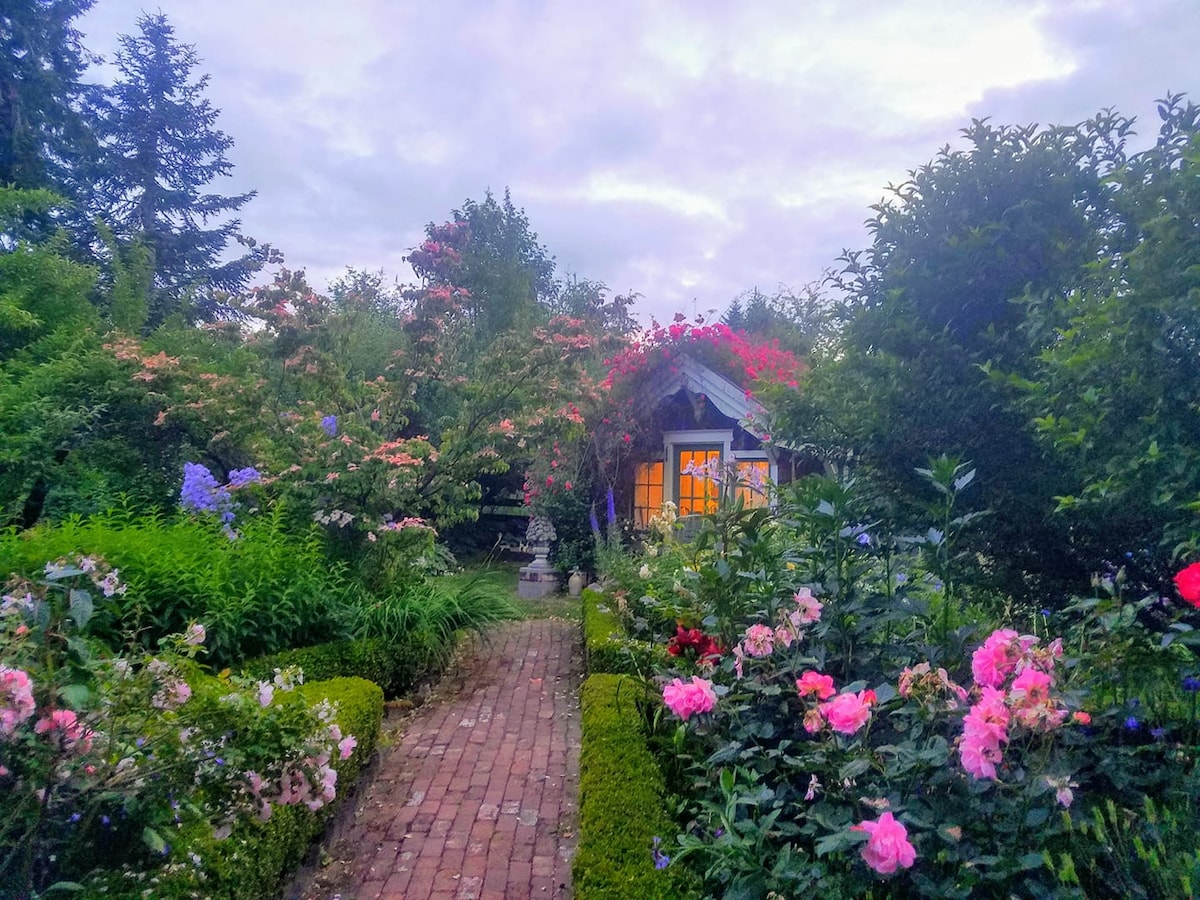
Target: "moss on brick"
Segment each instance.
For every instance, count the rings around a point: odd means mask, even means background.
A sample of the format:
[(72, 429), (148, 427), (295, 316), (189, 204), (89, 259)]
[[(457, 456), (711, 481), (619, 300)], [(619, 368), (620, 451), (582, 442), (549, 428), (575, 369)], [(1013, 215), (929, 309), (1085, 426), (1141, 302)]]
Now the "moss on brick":
[(677, 829), (666, 808), (663, 777), (646, 743), (637, 699), (645, 696), (645, 685), (632, 677), (613, 674), (595, 674), (586, 679), (581, 689), (582, 741), (580, 772), (580, 841), (572, 866), (576, 900), (683, 900), (699, 896), (698, 882), (689, 871), (675, 865), (657, 871), (652, 855), (653, 837), (660, 837), (668, 853)]

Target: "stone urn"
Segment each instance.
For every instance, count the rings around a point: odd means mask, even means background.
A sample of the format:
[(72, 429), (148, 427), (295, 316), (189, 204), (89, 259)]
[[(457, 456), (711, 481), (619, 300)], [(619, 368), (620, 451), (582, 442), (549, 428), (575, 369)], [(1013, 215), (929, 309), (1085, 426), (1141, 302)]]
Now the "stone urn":
[(549, 518), (542, 516), (533, 516), (530, 521), (526, 534), (526, 541), (532, 548), (535, 558), (529, 565), (520, 568), (518, 596), (529, 599), (538, 599), (558, 592), (560, 588), (560, 577), (548, 560), (550, 545), (556, 536), (556, 532)]
[(580, 597), (586, 583), (586, 577), (576, 568), (570, 576), (568, 580), (568, 594), (572, 597)]

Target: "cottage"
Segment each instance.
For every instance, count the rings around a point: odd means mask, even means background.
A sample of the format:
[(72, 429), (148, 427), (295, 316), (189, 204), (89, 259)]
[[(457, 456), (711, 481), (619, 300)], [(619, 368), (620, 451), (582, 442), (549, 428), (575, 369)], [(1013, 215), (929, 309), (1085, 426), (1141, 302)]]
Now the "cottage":
[(713, 479), (695, 475), (694, 471), (732, 468), (741, 483), (738, 492), (748, 507), (767, 504), (767, 494), (754, 486), (767, 480), (779, 484), (820, 469), (819, 462), (765, 440), (761, 425), (763, 408), (742, 388), (689, 355), (679, 355), (668, 370), (657, 369), (655, 382), (644, 387), (640, 398), (646, 404), (642, 412), (648, 430), (641, 442), (643, 458), (634, 460), (631, 482), (622, 493), (626, 500), (626, 508), (634, 527), (643, 530), (664, 501), (674, 501), (681, 517), (715, 511), (717, 502), (717, 485)]

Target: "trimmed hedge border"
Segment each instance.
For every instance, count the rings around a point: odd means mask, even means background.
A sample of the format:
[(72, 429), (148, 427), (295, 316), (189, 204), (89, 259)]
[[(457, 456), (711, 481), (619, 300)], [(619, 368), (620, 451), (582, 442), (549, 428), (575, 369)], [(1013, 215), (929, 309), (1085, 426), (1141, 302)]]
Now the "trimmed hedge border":
[(320, 835), (326, 823), (356, 782), (359, 774), (375, 753), (383, 716), (383, 692), (377, 684), (355, 676), (308, 682), (297, 689), (312, 706), (326, 699), (337, 705), (336, 720), (344, 733), (354, 735), (358, 744), (349, 759), (332, 761), (338, 773), (338, 796), (332, 803), (313, 813), (302, 805), (276, 806), (269, 821), (242, 820), (226, 840), (214, 839), (208, 826), (200, 826), (176, 835), (174, 858), (187, 861), (192, 853), (201, 858), (205, 879), (198, 882), (189, 862), (179, 862), (134, 878), (115, 873), (95, 879), (79, 896), (89, 898), (210, 898), (214, 900), (257, 900), (278, 895), (282, 880), (298, 867), (312, 842)]
[(449, 658), (452, 647), (434, 647), (418, 635), (401, 642), (388, 642), (383, 639), (347, 640), (289, 650), (249, 660), (242, 664), (243, 674), (260, 679), (269, 679), (276, 669), (298, 666), (302, 669), (306, 680), (318, 681), (341, 677), (358, 677), (375, 683), (381, 687), (387, 699), (392, 699), (413, 689), (440, 671), (444, 660)]
[(590, 674), (601, 673), (628, 674), (635, 675), (650, 672), (657, 665), (666, 661), (665, 650), (647, 641), (633, 640), (626, 637), (615, 612), (606, 605), (609, 600), (599, 591), (587, 589), (582, 593), (583, 613), (583, 625), (586, 669)]
[(575, 900), (689, 900), (699, 896), (699, 883), (691, 872), (677, 865), (656, 871), (652, 855), (653, 837), (662, 837), (664, 852), (669, 851), (677, 828), (665, 806), (665, 787), (661, 772), (646, 744), (637, 698), (645, 696), (645, 686), (635, 678), (617, 674), (602, 673), (589, 676), (581, 686), (581, 716), (582, 742), (579, 791), (580, 841), (572, 866)]

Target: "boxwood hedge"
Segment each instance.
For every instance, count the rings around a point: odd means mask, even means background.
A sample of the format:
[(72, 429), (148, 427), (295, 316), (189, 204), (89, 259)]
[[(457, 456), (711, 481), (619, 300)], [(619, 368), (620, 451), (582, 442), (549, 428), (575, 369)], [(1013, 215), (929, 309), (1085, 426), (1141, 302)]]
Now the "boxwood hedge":
[(613, 674), (592, 674), (581, 687), (582, 741), (580, 772), (580, 842), (573, 864), (575, 900), (612, 900), (632, 898), (643, 900), (682, 900), (699, 896), (698, 882), (690, 872), (676, 865), (656, 870), (652, 854), (653, 838), (660, 837), (667, 853), (677, 829), (666, 808), (664, 781), (656, 762), (647, 747), (638, 702), (646, 696), (644, 684), (631, 677)]
[[(332, 762), (338, 773), (338, 799), (315, 813), (300, 805), (276, 807), (269, 821), (248, 820), (239, 823), (228, 838), (215, 840), (209, 826), (195, 826), (174, 836), (172, 856), (177, 861), (155, 871), (139, 873), (111, 873), (94, 880), (76, 897), (151, 897), (172, 900), (201, 897), (216, 900), (260, 900), (277, 894), (281, 880), (298, 866), (312, 841), (318, 837), (333, 810), (342, 802), (364, 766), (375, 753), (383, 714), (383, 693), (378, 685), (358, 677), (308, 682), (299, 689), (311, 705), (327, 699), (337, 705), (336, 720), (344, 733), (355, 735), (358, 745), (350, 758)], [(197, 868), (192, 859), (201, 860)]]

